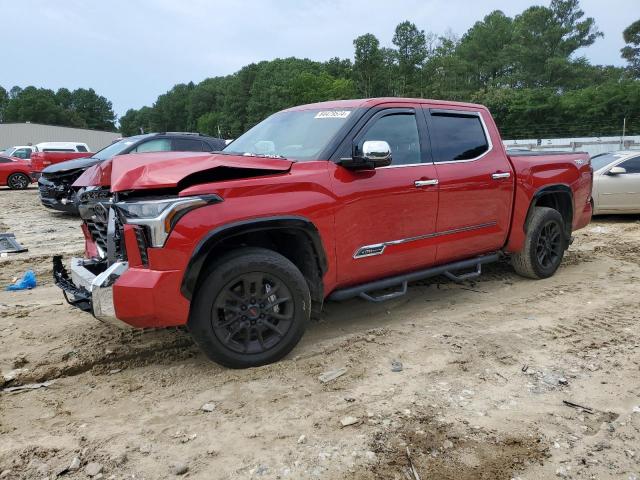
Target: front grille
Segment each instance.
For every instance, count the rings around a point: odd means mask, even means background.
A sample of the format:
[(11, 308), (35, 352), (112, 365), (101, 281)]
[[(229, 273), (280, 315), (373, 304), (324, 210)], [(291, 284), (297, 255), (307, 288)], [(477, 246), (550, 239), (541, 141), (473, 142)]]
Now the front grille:
[(96, 243), (101, 251), (106, 255), (107, 249), (107, 232), (108, 228), (107, 223), (103, 223), (87, 220), (85, 222), (88, 229), (93, 239)]
[[(110, 204), (100, 204), (97, 202), (88, 209), (93, 211), (92, 207), (96, 207), (100, 214), (94, 214), (84, 220), (88, 230), (92, 238), (96, 243), (99, 248), (99, 253), (102, 258), (107, 258), (109, 253), (108, 223)], [(110, 258), (122, 260), (126, 259), (126, 255), (124, 247), (123, 226), (117, 214), (114, 217), (114, 236), (113, 240), (114, 248), (113, 257)], [(106, 208), (106, 214), (104, 209), (102, 207)]]

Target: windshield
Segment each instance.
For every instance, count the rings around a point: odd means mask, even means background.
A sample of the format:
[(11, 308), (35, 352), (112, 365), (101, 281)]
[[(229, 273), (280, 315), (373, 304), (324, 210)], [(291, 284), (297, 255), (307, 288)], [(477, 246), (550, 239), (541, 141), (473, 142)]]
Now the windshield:
[(608, 165), (624, 157), (624, 154), (609, 153), (603, 153), (595, 156), (591, 158), (591, 164), (594, 171), (599, 170)]
[(347, 109), (343, 110), (325, 110), (315, 109), (311, 110), (285, 111), (274, 114), (252, 128), (226, 147), (222, 152), (246, 155), (281, 157), (296, 160), (315, 160), (318, 156), (345, 123), (352, 111)]
[(14, 147), (10, 147), (0, 152), (0, 154), (1, 154), (5, 155), (10, 156), (11, 154), (15, 149)]
[(101, 150), (93, 154), (91, 158), (102, 160), (106, 160), (111, 158), (121, 153), (126, 149), (135, 143), (144, 138), (145, 138), (150, 136), (154, 134), (149, 134), (145, 135), (141, 135), (125, 138), (108, 146)]

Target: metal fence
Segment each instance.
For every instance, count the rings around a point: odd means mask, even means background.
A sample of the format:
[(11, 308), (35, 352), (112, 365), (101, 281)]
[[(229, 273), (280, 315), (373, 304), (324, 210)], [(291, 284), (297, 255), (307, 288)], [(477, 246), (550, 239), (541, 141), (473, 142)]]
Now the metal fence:
[(619, 136), (613, 137), (587, 137), (544, 139), (506, 140), (503, 142), (508, 149), (524, 149), (536, 151), (554, 150), (557, 151), (583, 151), (588, 153), (592, 156), (597, 154), (620, 150), (640, 150), (640, 136), (626, 136), (623, 138)]

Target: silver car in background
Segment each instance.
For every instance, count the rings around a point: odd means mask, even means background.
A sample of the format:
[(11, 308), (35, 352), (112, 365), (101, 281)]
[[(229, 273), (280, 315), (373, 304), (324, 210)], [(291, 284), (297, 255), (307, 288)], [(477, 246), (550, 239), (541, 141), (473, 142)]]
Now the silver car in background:
[(627, 150), (600, 154), (590, 158), (594, 173), (593, 186), (594, 215), (603, 214), (640, 214), (640, 151), (633, 151)]

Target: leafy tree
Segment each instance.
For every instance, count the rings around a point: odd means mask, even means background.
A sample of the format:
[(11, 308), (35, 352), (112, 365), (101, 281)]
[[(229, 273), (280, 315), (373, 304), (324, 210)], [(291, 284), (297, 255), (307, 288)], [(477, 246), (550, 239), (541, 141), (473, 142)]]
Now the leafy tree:
[(513, 20), (501, 11), (497, 10), (484, 17), (482, 21), (476, 22), (463, 36), (456, 50), (456, 55), (465, 63), (470, 75), (470, 87), (476, 89), (496, 85), (509, 85), (514, 63), (511, 50), (514, 33)]
[(359, 92), (365, 97), (371, 97), (377, 95), (380, 89), (380, 82), (382, 74), (383, 55), (380, 49), (379, 40), (372, 34), (368, 33), (358, 37), (353, 41), (355, 52), (353, 69)]
[[(112, 103), (103, 96), (98, 95), (92, 88), (86, 89), (80, 88), (71, 92), (70, 98), (71, 104), (67, 107), (63, 104), (58, 104), (64, 109), (66, 108), (78, 116), (87, 128), (102, 130), (114, 130), (115, 115), (112, 109)], [(57, 95), (60, 98), (60, 89)], [(66, 96), (68, 90), (63, 94)]]
[(579, 48), (586, 47), (594, 43), (596, 39), (603, 35), (596, 28), (594, 19), (590, 17), (583, 19), (584, 13), (579, 7), (579, 0), (552, 0), (549, 7), (537, 6), (530, 7), (514, 18), (514, 37), (512, 53), (516, 66), (516, 85), (528, 87), (549, 86), (562, 87), (572, 73), (572, 56)]
[(636, 77), (640, 77), (640, 18), (627, 27), (623, 32), (623, 36), (624, 40), (627, 45), (621, 49), (621, 54), (624, 59), (628, 61), (630, 70)]
[(59, 125), (66, 125), (68, 122), (68, 117), (62, 108), (57, 104), (54, 92), (51, 90), (30, 86), (23, 89), (12, 88), (10, 96), (15, 95), (9, 102), (4, 113), (6, 122), (21, 122), (28, 121), (36, 123), (41, 123)]
[(400, 81), (399, 94), (403, 96), (416, 95), (420, 95), (423, 90), (419, 80), (418, 70), (421, 68), (426, 58), (427, 52), (426, 39), (424, 31), (417, 28), (416, 25), (408, 21), (404, 21), (396, 27), (392, 42), (397, 48), (397, 56), (398, 72), (400, 76)]

